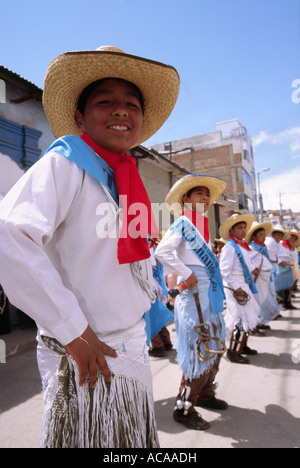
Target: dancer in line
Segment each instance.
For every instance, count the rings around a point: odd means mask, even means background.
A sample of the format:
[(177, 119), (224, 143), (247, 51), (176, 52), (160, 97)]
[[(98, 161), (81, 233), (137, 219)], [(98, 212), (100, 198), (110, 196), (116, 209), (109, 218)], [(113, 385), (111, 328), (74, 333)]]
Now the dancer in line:
[(230, 345), (227, 351), (227, 356), (230, 361), (235, 363), (246, 364), (250, 363), (249, 359), (242, 355), (252, 355), (258, 353), (247, 346), (250, 331), (255, 329), (258, 323), (259, 307), (254, 297), (258, 292), (255, 284), (255, 280), (258, 272), (252, 261), (251, 249), (244, 239), (254, 220), (254, 215), (250, 213), (241, 215), (235, 214), (223, 222), (220, 228), (220, 236), (227, 241), (226, 245), (222, 249), (220, 260), (220, 267), (224, 283), (227, 307), (227, 312), (225, 316), (226, 327), (231, 334)]
[(196, 410), (194, 406), (202, 406), (217, 410), (225, 410), (228, 406), (226, 402), (215, 397), (214, 381), (219, 368), (221, 358), (225, 350), (224, 343), (226, 336), (225, 324), (222, 316), (224, 295), (222, 280), (219, 268), (219, 263), (212, 251), (208, 226), (208, 218), (203, 215), (225, 189), (226, 183), (221, 179), (204, 175), (190, 175), (185, 176), (175, 183), (166, 197), (166, 201), (171, 213), (178, 217), (157, 247), (156, 256), (161, 263), (166, 266), (168, 271), (178, 275), (178, 282), (183, 281), (185, 290), (176, 297), (174, 310), (176, 331), (176, 343), (178, 364), (183, 374), (173, 414), (174, 420), (189, 428), (197, 430), (205, 430), (209, 428), (209, 423), (204, 420)]
[(246, 241), (250, 246), (253, 252), (253, 262), (258, 272), (258, 275), (255, 284), (259, 293), (254, 295), (260, 308), (259, 315), (259, 323), (256, 331), (270, 329), (269, 322), (275, 318), (278, 314), (278, 306), (276, 299), (274, 285), (274, 280), (272, 272), (273, 268), (265, 242), (266, 238), (270, 233), (272, 229), (272, 224), (269, 222), (259, 223), (254, 221), (245, 238)]

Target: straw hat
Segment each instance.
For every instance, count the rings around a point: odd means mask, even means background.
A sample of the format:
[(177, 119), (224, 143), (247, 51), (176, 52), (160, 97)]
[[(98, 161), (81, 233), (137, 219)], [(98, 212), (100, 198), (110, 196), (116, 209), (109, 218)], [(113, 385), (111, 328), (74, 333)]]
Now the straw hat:
[(225, 220), (220, 227), (220, 238), (221, 236), (224, 240), (228, 241), (230, 236), (229, 233), (230, 229), (235, 225), (242, 222), (246, 223), (247, 229), (247, 233), (250, 228), (253, 222), (255, 217), (254, 214), (250, 213), (245, 213), (247, 214), (235, 214)]
[(272, 223), (270, 222), (266, 222), (260, 223), (256, 221), (254, 221), (250, 229), (245, 237), (245, 241), (249, 244), (250, 244), (252, 240), (252, 236), (255, 231), (259, 229), (264, 229), (267, 237), (269, 235), (272, 229)]
[(134, 146), (138, 145), (150, 138), (163, 124), (172, 112), (178, 96), (180, 84), (179, 75), (174, 67), (155, 61), (127, 54), (123, 50), (113, 46), (103, 46), (95, 50), (87, 51), (66, 52), (54, 59), (48, 67), (44, 83), (43, 102), (44, 109), (51, 128), (56, 138), (70, 134), (80, 136), (80, 132), (75, 122), (74, 116), (78, 100), (83, 90), (94, 81), (107, 78), (119, 78), (132, 83), (138, 87), (143, 97), (144, 105), (144, 119), (142, 135)]
[(215, 239), (215, 241), (213, 242), (220, 243), (221, 243), (225, 245), (227, 242), (227, 240), (222, 239), (224, 238), (218, 238), (220, 239)]
[(187, 175), (178, 180), (172, 187), (167, 195), (166, 199), (166, 203), (168, 208), (170, 212), (176, 216), (180, 216), (183, 210), (183, 206), (182, 197), (191, 189), (199, 186), (203, 186), (208, 188), (210, 192), (210, 206), (213, 204), (225, 189), (227, 184), (224, 180), (216, 177), (205, 175), (199, 175), (193, 174), (191, 175)]
[(290, 235), (288, 233), (288, 231), (287, 231), (283, 228), (281, 224), (277, 224), (272, 228), (271, 233), (276, 232), (281, 232), (284, 236), (283, 235), (283, 240), (285, 240), (289, 239)]
[(297, 240), (294, 245), (296, 246), (294, 247), (296, 247), (300, 246), (300, 235), (296, 229), (293, 229), (286, 232), (290, 235), (289, 236), (293, 235), (297, 237)]

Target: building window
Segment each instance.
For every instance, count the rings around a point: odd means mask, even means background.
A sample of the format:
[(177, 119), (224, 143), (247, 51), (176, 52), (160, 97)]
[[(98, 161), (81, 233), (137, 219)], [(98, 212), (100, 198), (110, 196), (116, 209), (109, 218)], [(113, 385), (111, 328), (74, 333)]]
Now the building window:
[(251, 178), (249, 174), (243, 169), (242, 170), (243, 179), (244, 183), (245, 183), (251, 187), (252, 187)]
[(239, 210), (243, 210), (247, 209), (246, 200), (246, 198), (244, 194), (238, 194), (238, 208)]
[(0, 116), (0, 152), (11, 157), (22, 169), (27, 169), (33, 165), (39, 158), (41, 154), (41, 149), (38, 148), (38, 141), (42, 133), (41, 131), (10, 121)]
[(249, 162), (250, 162), (249, 151), (247, 150), (243, 150), (243, 159), (248, 161)]

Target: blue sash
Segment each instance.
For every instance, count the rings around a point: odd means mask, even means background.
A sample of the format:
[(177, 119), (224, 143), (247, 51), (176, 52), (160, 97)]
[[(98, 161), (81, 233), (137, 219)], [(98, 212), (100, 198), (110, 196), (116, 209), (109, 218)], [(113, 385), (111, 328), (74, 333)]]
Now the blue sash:
[(253, 294), (258, 294), (258, 291), (255, 284), (252, 276), (245, 261), (244, 257), (240, 248), (238, 244), (236, 244), (231, 238), (227, 243), (234, 247), (236, 253), (240, 261), (243, 270), (246, 283), (248, 284)]
[(257, 251), (263, 255), (270, 261), (271, 261), (269, 255), (267, 248), (268, 247), (262, 246), (252, 241), (250, 245), (252, 247)]
[(162, 292), (164, 296), (168, 296), (168, 291), (165, 284), (163, 270), (164, 272), (164, 268), (163, 265), (159, 262), (157, 262), (157, 265), (152, 267), (153, 276), (158, 282), (162, 290)]
[(51, 151), (56, 151), (77, 164), (81, 168), (91, 175), (108, 189), (110, 194), (117, 204), (119, 204), (119, 197), (117, 188), (115, 184), (114, 175), (112, 171), (105, 161), (95, 153), (95, 151), (84, 142), (80, 137), (73, 135), (67, 135), (55, 140), (53, 144), (48, 148), (45, 154)]
[(170, 228), (178, 231), (184, 240), (194, 252), (197, 257), (204, 265), (211, 282), (209, 290), (209, 295), (210, 305), (213, 313), (219, 313), (223, 312), (223, 301), (225, 298), (222, 277), (220, 272), (219, 263), (216, 257), (209, 248), (202, 236), (192, 223), (186, 217), (182, 216), (176, 220)]
[[(156, 297), (156, 301), (152, 305), (150, 309), (144, 316), (146, 323), (147, 342), (150, 346), (150, 341), (173, 317), (173, 315), (167, 307), (161, 302)], [(162, 289), (163, 295), (168, 295), (168, 291), (165, 285), (163, 274), (163, 266), (159, 261), (157, 267), (152, 266), (153, 277), (157, 279)]]

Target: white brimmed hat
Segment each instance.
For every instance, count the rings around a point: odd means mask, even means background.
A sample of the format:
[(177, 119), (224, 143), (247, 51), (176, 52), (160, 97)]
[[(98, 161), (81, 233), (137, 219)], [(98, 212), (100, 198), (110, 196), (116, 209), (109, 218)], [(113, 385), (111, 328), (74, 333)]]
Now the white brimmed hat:
[(270, 233), (272, 229), (272, 223), (270, 222), (264, 222), (260, 223), (256, 221), (254, 221), (250, 229), (245, 237), (245, 241), (249, 244), (250, 244), (252, 240), (252, 236), (255, 231), (259, 229), (264, 229), (265, 231), (266, 236), (268, 236)]
[(199, 186), (203, 186), (209, 189), (210, 193), (210, 206), (216, 201), (218, 197), (222, 194), (226, 187), (227, 183), (223, 180), (219, 178), (213, 176), (192, 174), (184, 176), (175, 183), (172, 187), (168, 193), (166, 197), (166, 203), (168, 208), (170, 212), (176, 216), (180, 216), (183, 210), (183, 206), (182, 197), (190, 190), (194, 188)]
[(81, 134), (76, 124), (74, 117), (79, 97), (84, 89), (93, 82), (107, 78), (113, 78), (122, 79), (136, 85), (142, 94), (144, 107), (144, 117), (142, 134), (134, 146), (138, 145), (150, 138), (160, 128), (170, 115), (175, 105), (178, 96), (180, 84), (179, 75), (174, 67), (155, 61), (127, 54), (123, 50), (113, 46), (103, 46), (95, 50), (87, 51), (66, 52), (54, 59), (48, 67), (44, 83), (43, 102), (45, 113), (56, 139), (67, 134), (77, 135)]
[(283, 228), (281, 224), (277, 224), (272, 228), (271, 233), (276, 232), (281, 232), (283, 235), (283, 240), (285, 240), (289, 239), (290, 235), (289, 236), (288, 231)]
[(250, 229), (255, 217), (254, 214), (250, 213), (245, 213), (247, 214), (235, 214), (225, 220), (220, 227), (220, 238), (221, 236), (224, 240), (228, 241), (230, 236), (229, 233), (230, 229), (235, 225), (242, 222), (246, 223), (247, 229), (247, 233), (249, 229)]

